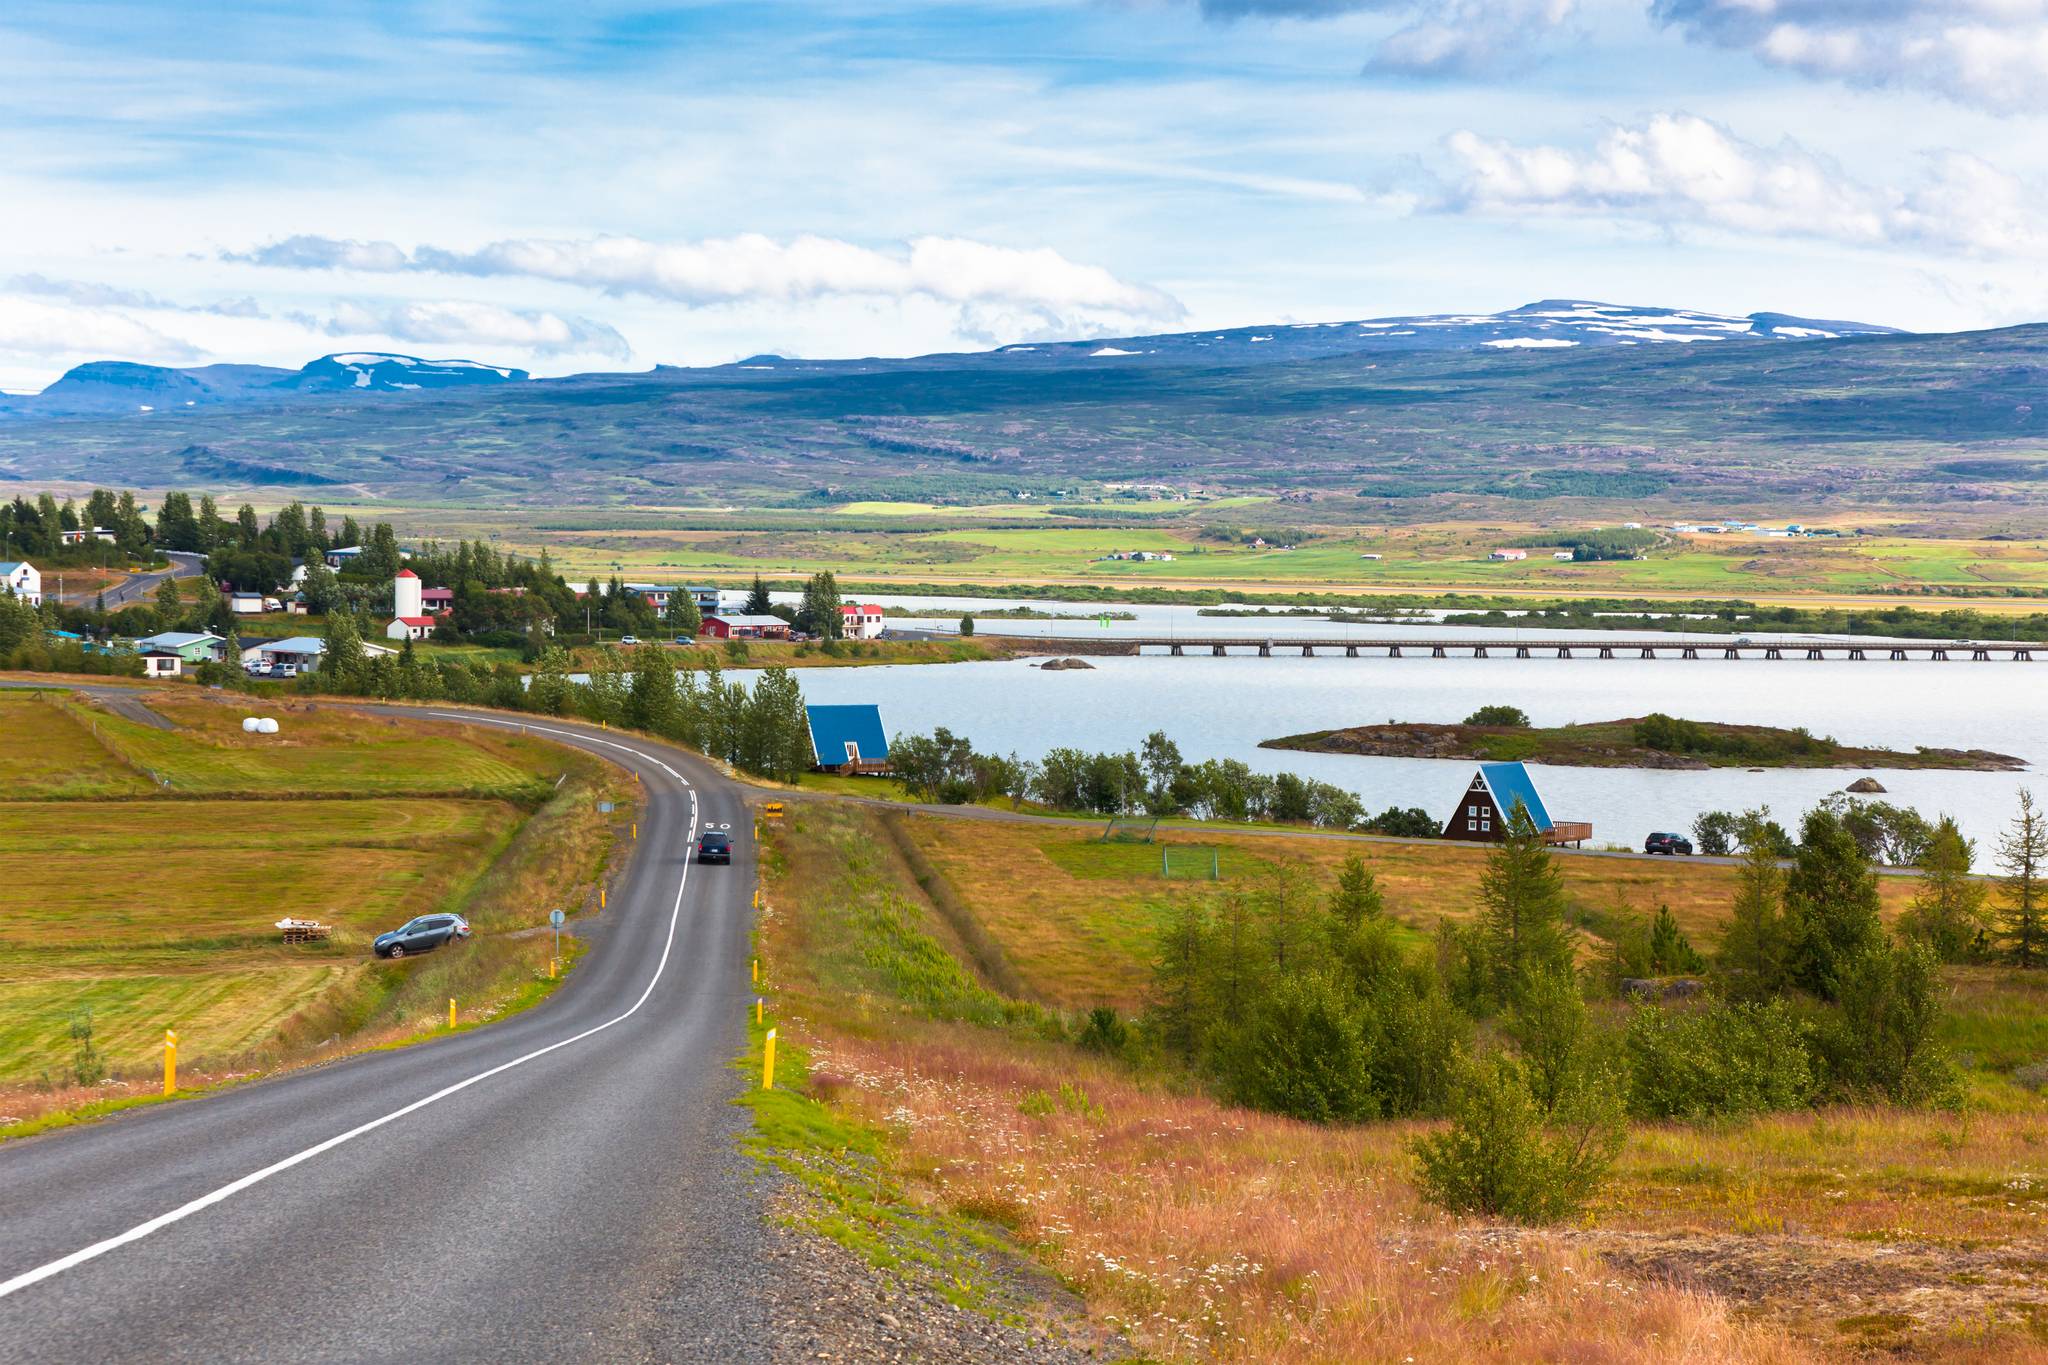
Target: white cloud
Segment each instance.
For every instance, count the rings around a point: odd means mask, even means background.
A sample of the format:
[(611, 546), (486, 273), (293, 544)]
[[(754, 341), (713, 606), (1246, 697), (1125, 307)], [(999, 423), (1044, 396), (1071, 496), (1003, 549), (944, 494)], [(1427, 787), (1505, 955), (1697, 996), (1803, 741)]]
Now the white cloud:
[(547, 311), (513, 309), (489, 303), (457, 300), (449, 301), (345, 301), (335, 304), (330, 317), (318, 324), (327, 336), (381, 338), (404, 342), (517, 348), (536, 355), (599, 356), (617, 360), (631, 359), (633, 349), (614, 327), (591, 319)]
[(1366, 72), (1420, 77), (1463, 76), (1527, 65), (1536, 54), (1535, 41), (1565, 24), (1577, 9), (1577, 0), (1199, 0), (1201, 12), (1211, 20), (1230, 22), (1257, 17), (1278, 20), (1328, 20), (1358, 13), (1382, 13), (1406, 20), (1403, 26), (1377, 43), (1366, 64)]
[(203, 358), (204, 352), (187, 340), (169, 334), (118, 309), (92, 304), (76, 304), (14, 294), (0, 294), (0, 354), (44, 360), (68, 358), (75, 361), (110, 357), (160, 363), (189, 362)]
[(77, 304), (171, 312), (203, 313), (236, 318), (263, 318), (265, 314), (253, 298), (243, 297), (205, 304), (179, 304), (144, 291), (85, 281), (52, 278), (41, 274), (31, 273), (13, 276), (3, 287), (8, 293), (58, 299)]
[(797, 304), (837, 298), (930, 299), (958, 308), (963, 325), (981, 329), (990, 318), (1007, 319), (1031, 336), (1077, 335), (1171, 324), (1185, 315), (1181, 303), (1158, 289), (1126, 282), (1098, 267), (1072, 262), (1049, 248), (1017, 249), (954, 237), (924, 236), (887, 251), (809, 234), (781, 242), (758, 233), (686, 243), (661, 243), (623, 235), (573, 239), (507, 239), (467, 251), (423, 244), (409, 254), (393, 245), (301, 236), (225, 258), (294, 268), (427, 273), (550, 281), (618, 295), (639, 295), (700, 307), (743, 304)]
[(1868, 184), (1788, 139), (1770, 148), (1744, 141), (1714, 122), (1687, 114), (1661, 114), (1636, 127), (1611, 127), (1586, 149), (1510, 142), (1460, 130), (1445, 141), (1453, 166), (1437, 211), (1486, 215), (1547, 214), (1630, 218), (1673, 229), (1710, 227), (1768, 236), (1814, 237), (1864, 246), (1916, 246), (2000, 258), (2039, 250), (2048, 242), (2040, 224), (2044, 200), (2040, 190), (1969, 154), (1949, 151), (1922, 157), (1919, 177), (1907, 187)]
[(2007, 112), (2048, 107), (2048, 0), (1654, 0), (1651, 13), (1662, 23), (1678, 27), (1696, 41), (1750, 52), (1767, 64), (1813, 76), (1869, 86), (1925, 89), (1965, 103)]

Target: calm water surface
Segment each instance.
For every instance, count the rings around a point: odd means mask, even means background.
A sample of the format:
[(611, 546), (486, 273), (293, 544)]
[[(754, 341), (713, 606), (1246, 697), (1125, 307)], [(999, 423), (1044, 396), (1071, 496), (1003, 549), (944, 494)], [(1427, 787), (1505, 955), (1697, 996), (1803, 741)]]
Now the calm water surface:
[[(1155, 728), (1168, 732), (1188, 760), (1239, 758), (1260, 771), (1296, 771), (1352, 789), (1375, 811), (1390, 805), (1421, 806), (1438, 815), (1449, 812), (1471, 776), (1472, 762), (1361, 757), (1261, 750), (1258, 740), (1318, 729), (1390, 721), (1455, 722), (1488, 702), (1520, 705), (1538, 726), (1612, 719), (1659, 711), (1690, 718), (1809, 728), (1847, 743), (1910, 749), (1916, 745), (1991, 749), (2048, 765), (2048, 663), (1765, 661), (1430, 659), (1163, 656), (1094, 658), (1092, 671), (1043, 672), (1027, 661), (805, 670), (798, 675), (808, 701), (877, 702), (892, 736), (949, 727), (983, 749), (1036, 758), (1052, 747), (1133, 749)], [(1597, 842), (1638, 845), (1652, 829), (1685, 829), (1701, 811), (1768, 805), (1789, 824), (1804, 809), (1860, 774), (1840, 771), (1648, 771), (1543, 767), (1536, 774), (1554, 819), (1591, 821)], [(2025, 782), (2048, 794), (2034, 774), (1879, 770), (1890, 799), (1928, 814), (1953, 813), (1979, 845), (1982, 867)]]

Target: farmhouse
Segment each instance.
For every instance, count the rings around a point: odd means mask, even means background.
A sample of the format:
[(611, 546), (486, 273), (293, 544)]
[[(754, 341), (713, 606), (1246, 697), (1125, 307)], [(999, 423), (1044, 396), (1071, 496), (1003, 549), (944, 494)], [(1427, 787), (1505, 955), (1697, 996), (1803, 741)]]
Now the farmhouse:
[(1488, 557), (1490, 561), (1501, 562), (1522, 561), (1527, 559), (1527, 551), (1518, 549), (1496, 549), (1490, 553)]
[(875, 704), (806, 705), (806, 711), (816, 769), (843, 773), (877, 774), (889, 772), (889, 751), (878, 708)]
[(1589, 823), (1553, 821), (1531, 776), (1522, 762), (1483, 762), (1442, 830), (1441, 838), (1466, 841), (1493, 842), (1505, 839), (1514, 812), (1518, 807), (1525, 811), (1547, 843), (1577, 845), (1590, 838), (1593, 830)]
[(884, 612), (881, 606), (873, 604), (846, 604), (841, 607), (842, 633), (845, 638), (866, 640), (879, 637), (884, 631)]
[(720, 606), (720, 588), (710, 585), (690, 585), (684, 589), (695, 603), (701, 615), (717, 614)]
[(355, 561), (364, 553), (364, 547), (359, 546), (333, 548), (325, 553), (324, 561), (331, 570), (340, 571), (353, 567)]
[(184, 659), (174, 651), (157, 649), (143, 651), (140, 655), (145, 677), (154, 678), (181, 676)]
[(94, 527), (59, 531), (60, 543), (68, 546), (79, 545), (91, 540), (106, 543), (116, 543), (117, 534), (111, 529), (102, 527)]
[(194, 664), (221, 660), (229, 647), (227, 640), (211, 633), (164, 632), (134, 641), (137, 653), (146, 655), (152, 652), (170, 652), (179, 656), (185, 663)]
[(779, 617), (770, 615), (737, 613), (708, 616), (703, 619), (702, 633), (706, 638), (721, 639), (743, 639), (787, 640), (790, 634), (790, 624)]
[(31, 606), (41, 607), (43, 599), (40, 574), (34, 565), (25, 561), (0, 561), (0, 590), (4, 590)]

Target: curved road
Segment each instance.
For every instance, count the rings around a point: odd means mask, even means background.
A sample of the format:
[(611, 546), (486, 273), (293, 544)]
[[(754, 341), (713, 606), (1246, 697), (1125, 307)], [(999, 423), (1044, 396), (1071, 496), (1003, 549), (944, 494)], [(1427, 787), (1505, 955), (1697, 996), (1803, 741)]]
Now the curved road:
[(107, 588), (103, 593), (77, 592), (69, 594), (64, 600), (74, 603), (90, 603), (95, 597), (103, 596), (106, 606), (111, 609), (151, 600), (158, 585), (166, 580), (197, 577), (203, 573), (205, 557), (197, 553), (165, 551), (171, 568), (132, 575), (120, 583)]
[(697, 758), (661, 744), (569, 723), (428, 712), (461, 723), (518, 726), (619, 762), (645, 781), (642, 839), (607, 911), (583, 930), (591, 948), (560, 990), (539, 1007), (492, 1026), (0, 1146), (0, 1361), (525, 1360), (747, 1360), (765, 1355), (768, 1331), (758, 1304), (765, 1230), (736, 1141), (746, 1124), (730, 1059), (744, 1047), (753, 841), (736, 837), (733, 866), (697, 866), (686, 857), (699, 828), (750, 823), (738, 789)]

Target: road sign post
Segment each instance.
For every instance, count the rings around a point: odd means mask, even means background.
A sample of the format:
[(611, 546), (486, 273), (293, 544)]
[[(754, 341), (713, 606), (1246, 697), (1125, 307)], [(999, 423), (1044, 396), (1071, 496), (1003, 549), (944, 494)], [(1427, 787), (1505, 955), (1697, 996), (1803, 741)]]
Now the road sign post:
[(565, 913), (560, 908), (550, 911), (550, 924), (554, 933), (554, 950), (550, 966), (550, 979), (555, 977), (560, 954), (559, 950), (560, 932), (565, 919)]

